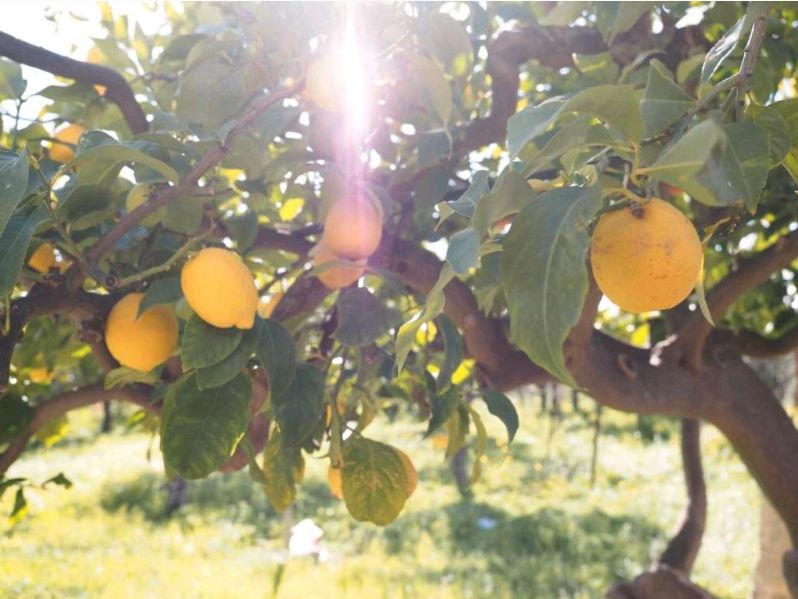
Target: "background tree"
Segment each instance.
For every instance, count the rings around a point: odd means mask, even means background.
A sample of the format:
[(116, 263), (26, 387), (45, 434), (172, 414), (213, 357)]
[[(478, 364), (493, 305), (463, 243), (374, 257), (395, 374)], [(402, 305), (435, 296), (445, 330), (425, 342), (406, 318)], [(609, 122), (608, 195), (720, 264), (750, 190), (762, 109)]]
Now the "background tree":
[[(712, 423), (727, 436), (798, 543), (798, 431), (772, 392), (743, 359), (792, 352), (796, 343), (794, 266), (798, 250), (794, 201), (798, 123), (795, 95), (796, 13), (791, 4), (576, 3), (418, 4), (195, 4), (170, 13), (170, 34), (147, 36), (103, 6), (104, 37), (90, 63), (59, 56), (0, 32), (0, 93), (16, 107), (16, 119), (0, 140), (0, 293), (5, 298), (0, 357), (1, 472), (7, 470), (35, 434), (57, 434), (59, 419), (72, 409), (115, 399), (140, 405), (142, 422), (158, 417), (166, 472), (190, 479), (247, 467), (278, 510), (290, 504), (302, 479), (304, 453), (328, 453), (352, 517), (383, 524), (396, 518), (415, 485), (415, 472), (401, 452), (367, 436), (384, 398), (405, 398), (429, 406), (429, 433), (445, 428), (450, 458), (469, 443), (477, 457), (485, 448), (484, 426), (468, 401), (481, 398), (514, 436), (518, 417), (502, 391), (559, 378), (616, 410), (683, 418), (683, 455), (690, 499), (683, 524), (655, 570), (611, 591), (613, 597), (707, 597), (686, 579), (698, 551), (706, 508), (697, 439), (700, 420)], [(586, 257), (596, 219), (617, 210), (639, 219), (658, 195), (678, 208), (702, 234), (704, 258), (696, 292), (671, 309), (634, 314), (602, 301)], [(68, 84), (28, 91), (20, 62), (71, 80)], [(108, 315), (125, 297), (123, 348), (115, 350)], [(50, 100), (39, 119), (28, 124), (18, 117), (32, 96)], [(783, 560), (788, 584), (798, 598), (798, 553), (790, 550)], [(184, 264), (212, 256), (203, 248), (228, 248), (193, 278)], [(255, 303), (237, 300), (252, 291), (245, 270), (254, 273), (263, 316), (254, 318)], [(23, 509), (25, 480), (10, 478), (1, 485), (18, 490), (15, 510)], [(158, 349), (174, 355), (151, 371)], [(656, 273), (631, 273), (632, 284)]]

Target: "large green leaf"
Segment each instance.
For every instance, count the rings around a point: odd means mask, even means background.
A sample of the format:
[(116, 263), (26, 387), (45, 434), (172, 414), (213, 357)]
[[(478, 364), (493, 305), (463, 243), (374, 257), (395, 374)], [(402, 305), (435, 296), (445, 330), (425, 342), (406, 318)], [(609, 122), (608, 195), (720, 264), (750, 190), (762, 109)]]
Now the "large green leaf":
[(138, 314), (141, 314), (151, 307), (160, 304), (172, 304), (179, 300), (183, 295), (179, 276), (168, 276), (152, 282), (145, 292), (140, 304)]
[(212, 473), (232, 455), (239, 441), (246, 431), (250, 418), (251, 383), (248, 376), (241, 374), (223, 386), (205, 390), (198, 389), (195, 372), (184, 376), (173, 385), (165, 399), (161, 427), (161, 448), (167, 469), (187, 479), (200, 479)]
[(510, 168), (504, 170), (491, 191), (476, 204), (472, 220), (472, 224), (479, 234), (481, 238), (485, 236), (492, 225), (504, 217), (519, 211), (525, 206), (533, 201), (535, 197), (535, 193), (522, 175)]
[(723, 131), (714, 121), (708, 120), (699, 124), (680, 138), (672, 145), (666, 148), (655, 163), (645, 170), (650, 173), (677, 187), (683, 187), (686, 180), (703, 168), (715, 148), (723, 137)]
[(649, 75), (640, 108), (647, 136), (658, 134), (677, 121), (693, 107), (695, 103), (673, 80), (666, 67), (659, 60), (652, 60), (650, 64)]
[(272, 407), (275, 419), (280, 427), (285, 445), (301, 446), (304, 442), (314, 431), (322, 416), (325, 402), (324, 397), (325, 377), (315, 366), (306, 363), (297, 365), (291, 384), (284, 393), (277, 397), (272, 397)]
[(431, 415), (425, 435), (425, 437), (429, 437), (448, 421), (461, 405), (462, 393), (460, 389), (455, 387), (450, 387), (442, 392), (432, 396), (429, 400)]
[(358, 436), (354, 436), (345, 443), (343, 448), (344, 466), (342, 470), (342, 489), (346, 506), (351, 515), (358, 521), (366, 521), (383, 526), (388, 524), (397, 518), (410, 494), (410, 479), (401, 456), (398, 451), (387, 445)]
[(519, 419), (518, 414), (513, 404), (505, 394), (494, 390), (484, 389), (482, 392), (482, 398), (486, 404), (490, 413), (500, 419), (505, 426), (508, 434), (508, 444), (512, 442), (519, 426)]
[(591, 87), (580, 91), (568, 100), (561, 108), (561, 112), (575, 112), (594, 116), (621, 132), (633, 141), (639, 141), (643, 135), (644, 129), (640, 106), (641, 94), (631, 85), (613, 85), (609, 84)]
[(474, 215), (475, 209), (480, 200), (488, 191), (489, 172), (485, 170), (474, 172), (472, 176), (472, 181), (468, 188), (458, 199), (441, 203), (437, 205), (440, 214), (439, 225), (445, 221), (453, 214), (458, 214), (470, 219)]
[(273, 430), (265, 447), (262, 471), (264, 488), (267, 497), (270, 503), (278, 512), (282, 512), (292, 504), (296, 496), (297, 486), (302, 480), (304, 473), (304, 461), (299, 446), (282, 444), (282, 437), (279, 431)]
[(616, 142), (605, 126), (601, 124), (594, 124), (592, 116), (586, 115), (569, 122), (552, 135), (540, 151), (531, 155), (527, 160), (523, 172), (527, 176), (545, 167), (551, 162), (569, 152), (592, 147), (610, 147)]
[(452, 383), (452, 375), (461, 363), (465, 355), (462, 338), (454, 323), (446, 315), (440, 315), (436, 321), (438, 329), (441, 333), (443, 337), (444, 347), (444, 359), (437, 380), (437, 385), (439, 392), (447, 389)]
[(421, 18), (419, 25), (419, 33), (424, 44), (430, 51), (433, 57), (442, 64), (448, 67), (454, 67), (460, 75), (470, 64), (473, 57), (473, 50), (467, 33), (461, 24), (449, 15), (439, 12), (429, 12)]
[(446, 260), (452, 267), (457, 274), (464, 275), (477, 266), (478, 254), (480, 242), (480, 235), (474, 227), (468, 227), (453, 234), (449, 239), (446, 256)]
[(70, 228), (74, 230), (83, 230), (96, 225), (116, 214), (117, 210), (113, 194), (105, 184), (80, 184), (73, 188), (65, 198), (57, 204), (55, 212), (59, 219), (70, 224)]
[(562, 99), (557, 98), (544, 101), (538, 105), (530, 106), (515, 114), (509, 119), (507, 129), (507, 143), (511, 158), (516, 157), (529, 142), (546, 132), (556, 119), (565, 103)]
[(756, 209), (760, 195), (766, 183), (769, 170), (769, 137), (766, 130), (753, 122), (739, 122), (723, 126), (727, 141), (724, 154), (724, 166), (732, 186), (739, 192), (746, 207), (753, 213)]
[(442, 313), (445, 303), (444, 289), (455, 276), (454, 270), (448, 262), (443, 265), (436, 283), (427, 295), (424, 307), (408, 321), (401, 326), (397, 333), (395, 348), (397, 369), (401, 372), (405, 361), (415, 341), (416, 334), (423, 324), (435, 318)]
[(243, 331), (236, 328), (217, 328), (207, 323), (195, 314), (186, 324), (181, 344), (181, 356), (183, 367), (189, 369), (208, 367), (218, 363), (228, 356), (238, 347), (243, 335)]
[(518, 214), (505, 241), (502, 262), (502, 278), (510, 314), (512, 339), (535, 362), (563, 381), (573, 385), (573, 378), (565, 366), (562, 347), (569, 332), (579, 319), (588, 287), (588, 275), (585, 262), (589, 241), (587, 225), (601, 206), (601, 189), (596, 186), (555, 189), (540, 196)]
[(257, 347), (261, 329), (257, 326), (245, 331), (238, 346), (226, 357), (216, 364), (202, 368), (197, 371), (197, 387), (202, 390), (220, 386), (233, 379), (245, 366)]
[(653, 2), (635, 1), (625, 1), (615, 3), (617, 6), (617, 12), (608, 36), (608, 43), (612, 43), (615, 38), (629, 30), (637, 23), (644, 14), (652, 9), (657, 4)]
[(0, 297), (9, 294), (13, 289), (22, 266), (32, 237), (38, 227), (49, 218), (49, 212), (44, 205), (40, 204), (33, 209), (15, 213), (9, 220), (5, 229), (0, 237)]
[(259, 340), (256, 349), (256, 356), (267, 374), (272, 400), (281, 396), (290, 385), (294, 376), (296, 365), (296, 352), (294, 340), (289, 331), (276, 320), (257, 317), (256, 325), (260, 330)]
[(334, 337), (344, 345), (358, 347), (371, 344), (401, 322), (403, 317), (398, 309), (388, 307), (365, 288), (349, 288), (341, 291), (336, 302), (338, 313), (338, 326), (334, 333)]
[(23, 76), (20, 64), (0, 57), (0, 97), (21, 98), (27, 86), (27, 82)]
[(15, 152), (0, 150), (0, 234), (1, 236), (13, 212), (24, 198), (28, 183), (29, 170), (27, 149), (19, 154)]
[(451, 116), (453, 104), (453, 99), (451, 87), (442, 68), (431, 60), (420, 54), (407, 53), (406, 57), (412, 67), (414, 74), (423, 85), (428, 94), (430, 103), (443, 124), (447, 124)]
[[(117, 142), (110, 138), (107, 142), (87, 148), (82, 143), (78, 147), (78, 152), (74, 158), (61, 169), (65, 170), (85, 164), (94, 170), (99, 164), (104, 169), (109, 170), (117, 169), (127, 164), (132, 164), (145, 166), (160, 174), (167, 180), (178, 183), (180, 177), (179, 173), (169, 164), (145, 152), (144, 148), (156, 148), (154, 143), (139, 141)], [(96, 176), (90, 177), (91, 181), (86, 180), (86, 171), (80, 168), (79, 177), (82, 182), (93, 183), (104, 177)]]
[(784, 118), (780, 112), (771, 106), (761, 106), (754, 104), (750, 104), (746, 112), (746, 116), (752, 120), (753, 122), (766, 130), (769, 138), (769, 151), (771, 166), (774, 166), (779, 163), (784, 159), (791, 148), (791, 128), (789, 122)]

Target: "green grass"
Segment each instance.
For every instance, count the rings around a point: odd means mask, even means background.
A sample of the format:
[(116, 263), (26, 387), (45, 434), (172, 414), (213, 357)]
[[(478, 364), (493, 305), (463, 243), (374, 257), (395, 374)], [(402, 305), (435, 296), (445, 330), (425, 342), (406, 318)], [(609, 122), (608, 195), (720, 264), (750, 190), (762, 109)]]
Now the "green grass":
[[(168, 519), (164, 514), (166, 490), (157, 448), (147, 460), (148, 436), (118, 432), (92, 440), (93, 415), (78, 417), (78, 442), (69, 440), (49, 450), (31, 451), (10, 472), (41, 481), (63, 470), (75, 484), (71, 490), (53, 488), (29, 493), (30, 516), (0, 538), (0, 596), (30, 599), (55, 597), (188, 598), (272, 597), (273, 580), (283, 571), (278, 597), (292, 599), (312, 595), (336, 598), (491, 598), (577, 599), (600, 597), (612, 582), (639, 574), (662, 549), (683, 505), (684, 497), (676, 435), (646, 443), (635, 433), (635, 419), (612, 412), (606, 418), (608, 434), (601, 438), (598, 483), (593, 490), (588, 485), (592, 429), (586, 419), (571, 414), (559, 423), (540, 416), (530, 403), (522, 409), (522, 426), (508, 456), (494, 446), (472, 501), (461, 501), (440, 452), (420, 438), (424, 425), (406, 418), (392, 425), (374, 424), (368, 434), (406, 449), (420, 472), (420, 485), (399, 520), (384, 529), (352, 521), (342, 504), (330, 496), (325, 481), (327, 461), (310, 458), (292, 520), (310, 517), (323, 528), (330, 559), (318, 564), (309, 558), (292, 559), (283, 567), (283, 521), (268, 505), (261, 490), (244, 474), (220, 475), (189, 485), (189, 505)], [(694, 578), (725, 599), (746, 597), (757, 552), (758, 493), (742, 465), (716, 431), (706, 428), (704, 442), (711, 517)], [(480, 407), (493, 438), (503, 439), (503, 428)], [(1, 507), (8, 513), (11, 497), (4, 497)], [(674, 427), (659, 424), (666, 434)]]

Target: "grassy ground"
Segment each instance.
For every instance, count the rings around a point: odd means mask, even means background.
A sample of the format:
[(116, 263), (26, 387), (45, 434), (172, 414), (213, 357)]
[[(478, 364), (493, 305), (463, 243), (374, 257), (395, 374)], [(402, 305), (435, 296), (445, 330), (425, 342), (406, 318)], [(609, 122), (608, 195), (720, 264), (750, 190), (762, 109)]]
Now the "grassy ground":
[[(597, 486), (588, 488), (592, 428), (587, 419), (571, 414), (559, 423), (539, 415), (536, 406), (522, 406), (522, 426), (507, 458), (495, 446), (472, 501), (461, 501), (439, 451), (419, 438), (424, 425), (407, 419), (390, 426), (374, 425), (371, 435), (405, 448), (420, 471), (420, 485), (399, 520), (385, 529), (351, 521), (342, 504), (330, 496), (325, 481), (326, 461), (310, 459), (292, 519), (312, 518), (324, 530), (329, 559), (320, 564), (307, 557), (284, 562), (281, 518), (269, 508), (261, 491), (243, 474), (216, 476), (189, 486), (189, 505), (172, 518), (164, 518), (165, 483), (157, 450), (147, 459), (148, 436), (118, 432), (95, 439), (80, 435), (51, 449), (29, 452), (10, 473), (43, 480), (63, 470), (75, 484), (71, 490), (51, 488), (30, 495), (31, 516), (0, 537), (0, 596), (26, 598), (229, 598), (246, 597), (405, 598), (577, 599), (600, 597), (613, 581), (637, 575), (662, 548), (684, 502), (676, 435), (644, 443), (633, 418), (605, 411), (605, 433), (601, 439)], [(758, 495), (742, 465), (715, 431), (707, 429), (703, 438), (710, 499), (710, 523), (695, 574), (697, 580), (725, 599), (746, 597), (757, 552)], [(95, 415), (82, 415), (72, 429), (96, 425)], [(492, 435), (502, 439), (502, 429), (485, 413)], [(5, 497), (0, 508), (8, 513), (11, 497)], [(282, 576), (276, 596), (273, 585)]]

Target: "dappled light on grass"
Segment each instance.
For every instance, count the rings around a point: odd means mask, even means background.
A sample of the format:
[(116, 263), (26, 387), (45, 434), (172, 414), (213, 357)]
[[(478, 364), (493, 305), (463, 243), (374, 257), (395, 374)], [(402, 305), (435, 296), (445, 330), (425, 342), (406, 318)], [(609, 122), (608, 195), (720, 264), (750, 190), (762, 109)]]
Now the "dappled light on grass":
[[(353, 521), (328, 489), (326, 460), (307, 460), (307, 481), (301, 487), (294, 509), (294, 525), (308, 517), (324, 531), (319, 545), (330, 557), (322, 564), (311, 557), (288, 559), (278, 597), (311, 595), (354, 598), (421, 596), (435, 599), (543, 597), (597, 598), (614, 580), (640, 572), (661, 549), (683, 505), (677, 434), (671, 424), (659, 420), (646, 430), (653, 440), (644, 441), (635, 418), (605, 411), (605, 434), (600, 443), (598, 486), (591, 491), (588, 486), (592, 403), (582, 416), (569, 413), (560, 421), (539, 415), (536, 401), (521, 406), (522, 426), (507, 458), (494, 446), (472, 502), (461, 501), (441, 453), (420, 438), (420, 424), (401, 418), (392, 425), (378, 424), (419, 468), (419, 486), (400, 518), (384, 529)], [(261, 597), (285, 557), (282, 520), (245, 473), (213, 476), (188, 485), (188, 504), (172, 516), (166, 517), (166, 483), (157, 452), (146, 461), (147, 436), (116, 434), (99, 438), (92, 446), (67, 444), (31, 452), (14, 467), (17, 471), (40, 479), (60, 469), (70, 472), (75, 485), (70, 491), (52, 490), (34, 496), (31, 516), (0, 540), (0, 596), (24, 597), (67, 596), (76, 589), (97, 597), (187, 596), (201, 588), (203, 597), (224, 598), (234, 580), (239, 595)], [(724, 597), (742, 597), (748, 593), (756, 531), (746, 524), (758, 513), (757, 495), (741, 464), (720, 436), (708, 429), (704, 443), (711, 509), (708, 534), (697, 565), (696, 577)], [(492, 438), (501, 438), (503, 426), (484, 417)]]

